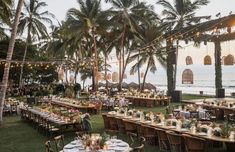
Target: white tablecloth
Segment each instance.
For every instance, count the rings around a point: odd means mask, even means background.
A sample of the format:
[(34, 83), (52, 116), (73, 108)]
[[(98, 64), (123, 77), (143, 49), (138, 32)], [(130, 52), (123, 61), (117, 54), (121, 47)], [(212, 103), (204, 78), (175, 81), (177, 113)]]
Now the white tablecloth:
[[(107, 141), (106, 140), (106, 144), (108, 148), (108, 150), (99, 150), (99, 152), (129, 152), (131, 149), (128, 144), (128, 143), (125, 142), (121, 140), (117, 139), (111, 139)], [(81, 140), (76, 140), (66, 145), (65, 146), (63, 150), (64, 152), (88, 152), (88, 151), (86, 151), (84, 145), (83, 145)], [(89, 152), (93, 152), (94, 151), (90, 151)]]

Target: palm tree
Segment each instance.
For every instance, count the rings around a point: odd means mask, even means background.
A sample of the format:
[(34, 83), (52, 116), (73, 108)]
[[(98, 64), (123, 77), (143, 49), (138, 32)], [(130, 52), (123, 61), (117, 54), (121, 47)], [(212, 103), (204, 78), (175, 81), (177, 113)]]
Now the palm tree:
[[(164, 50), (161, 45), (160, 41), (154, 45), (151, 46), (146, 49), (142, 50), (139, 50), (137, 49), (136, 53), (130, 57), (130, 62), (137, 61), (132, 67), (131, 69), (131, 73), (139, 71), (139, 67), (140, 68), (147, 64), (147, 66), (144, 74), (143, 81), (142, 85), (140, 90), (143, 92), (147, 74), (149, 71), (149, 70), (154, 73), (155, 73), (157, 69), (156, 65), (157, 59), (164, 68), (166, 64), (166, 59), (165, 55)], [(146, 24), (148, 25), (143, 25), (139, 28), (138, 33), (137, 37), (136, 35), (137, 43), (142, 46), (146, 46), (147, 45), (153, 41), (162, 33), (162, 29), (159, 27), (153, 24)]]
[[(162, 13), (164, 16), (163, 21), (166, 27), (166, 33), (170, 34), (172, 30), (179, 30), (184, 27), (197, 23), (198, 23), (203, 19), (208, 19), (211, 17), (209, 16), (196, 16), (196, 11), (202, 7), (203, 6), (208, 4), (210, 2), (207, 0), (197, 0), (193, 1), (189, 0), (174, 0), (172, 5), (169, 1), (165, 0), (158, 0), (157, 3), (158, 4), (164, 7), (164, 11), (163, 9)], [(176, 80), (177, 62), (174, 67), (172, 62), (174, 55), (172, 55), (173, 42), (169, 39), (167, 41), (168, 56), (167, 57), (167, 67), (168, 87), (168, 95), (172, 95), (171, 94), (175, 89), (176, 84)], [(176, 59), (177, 57), (177, 51), (178, 51), (176, 48)], [(178, 40), (177, 42), (177, 47), (178, 49)]]
[(6, 61), (7, 61), (5, 65), (3, 77), (2, 82), (0, 96), (0, 123), (2, 122), (2, 118), (4, 102), (5, 98), (6, 90), (7, 90), (8, 80), (10, 68), (11, 61), (13, 53), (15, 42), (17, 31), (18, 26), (19, 22), (20, 15), (23, 5), (24, 0), (19, 0), (18, 3), (16, 11), (15, 18), (12, 28), (11, 36), (8, 48), (7, 56)]
[(4, 29), (4, 25), (8, 25), (9, 26), (11, 25), (12, 13), (13, 0), (1, 0), (0, 3), (0, 38), (6, 37), (5, 31)]
[(26, 58), (28, 45), (31, 45), (34, 40), (40, 40), (43, 38), (48, 37), (47, 28), (45, 24), (43, 23), (47, 23), (52, 24), (50, 17), (54, 18), (54, 15), (50, 13), (47, 11), (42, 11), (41, 13), (42, 8), (46, 7), (48, 5), (44, 2), (40, 2), (37, 0), (30, 0), (29, 3), (25, 3), (25, 11), (21, 14), (20, 21), (19, 25), (18, 32), (20, 35), (23, 35), (23, 33), (27, 32), (26, 44), (24, 53), (23, 60), (21, 68), (20, 79), (20, 85), (21, 87), (24, 64)]
[[(102, 11), (101, 8), (101, 4), (100, 0), (76, 0), (79, 4), (79, 9), (75, 8), (70, 8), (67, 14), (67, 21), (66, 21), (69, 27), (70, 35), (74, 35), (74, 38), (79, 40), (79, 36), (74, 34), (80, 33), (79, 34), (81, 37), (81, 39), (92, 39), (92, 47), (94, 55), (94, 63), (95, 61), (93, 72), (95, 80), (94, 87), (93, 85), (93, 90), (97, 90), (98, 82), (97, 76), (98, 74), (98, 58), (97, 43), (97, 39), (99, 31), (102, 31), (103, 28), (108, 25), (107, 22), (108, 13), (106, 11)], [(74, 28), (77, 27), (79, 28)]]
[[(121, 84), (123, 80), (123, 78), (128, 62), (130, 56), (130, 52), (128, 47), (130, 42), (131, 35), (136, 32), (136, 28), (137, 29), (140, 23), (144, 22), (150, 19), (142, 14), (149, 14), (149, 16), (153, 17), (155, 13), (153, 13), (153, 7), (143, 2), (139, 2), (139, 0), (106, 0), (106, 2), (110, 2), (113, 8), (112, 12), (113, 16), (111, 20), (114, 24), (115, 22), (115, 26), (114, 28), (118, 29), (120, 32), (120, 36), (118, 36), (120, 42), (119, 45), (116, 50), (117, 50), (117, 57), (119, 61), (119, 88), (121, 91)], [(125, 54), (127, 54), (126, 58)]]

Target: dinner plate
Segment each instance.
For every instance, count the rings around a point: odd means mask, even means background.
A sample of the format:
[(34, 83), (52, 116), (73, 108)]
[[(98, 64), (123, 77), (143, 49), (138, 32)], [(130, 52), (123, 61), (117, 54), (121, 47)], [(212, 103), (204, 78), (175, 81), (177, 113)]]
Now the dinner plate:
[(124, 143), (119, 143), (115, 145), (118, 147), (128, 147), (128, 144)]
[(180, 130), (181, 132), (185, 132), (189, 131), (189, 130), (185, 128), (181, 128)]
[(152, 122), (150, 121), (145, 121), (142, 123), (149, 124)]
[(171, 129), (175, 129), (177, 127), (175, 126), (168, 126), (167, 128)]
[(207, 136), (207, 134), (203, 132), (198, 133), (199, 136)]
[(70, 144), (69, 144), (65, 146), (64, 145), (64, 149), (72, 149), (78, 147), (78, 146)]

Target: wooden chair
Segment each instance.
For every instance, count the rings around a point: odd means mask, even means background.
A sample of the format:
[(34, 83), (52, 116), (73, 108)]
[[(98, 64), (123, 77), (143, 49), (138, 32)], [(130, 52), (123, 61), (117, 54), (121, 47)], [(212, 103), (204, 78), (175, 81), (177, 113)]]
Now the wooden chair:
[(125, 128), (125, 132), (128, 133), (126, 132), (131, 132), (135, 133), (137, 129), (136, 130), (136, 125), (133, 123), (127, 120), (123, 120)]
[(51, 146), (51, 145), (50, 141), (46, 141), (45, 144), (45, 146), (46, 152), (54, 152)]
[(11, 114), (13, 114), (17, 115), (17, 105), (11, 105)]
[(110, 127), (111, 130), (118, 130), (118, 126), (117, 123), (116, 118), (112, 117), (110, 117), (108, 116)]
[(95, 114), (100, 114), (102, 109), (102, 102), (99, 102), (95, 104), (95, 108), (96, 110)]
[(51, 124), (49, 120), (45, 119), (45, 129), (48, 133), (49, 136), (51, 136), (60, 132), (60, 129)]
[(207, 142), (206, 140), (201, 138), (195, 137), (185, 134), (181, 135), (183, 136), (185, 143), (185, 148), (186, 152), (206, 152), (207, 150)]
[(151, 128), (150, 126), (142, 125), (141, 126), (143, 133), (143, 135), (147, 142), (148, 143), (152, 145), (155, 145), (156, 143), (155, 128)]
[(122, 119), (120, 118), (116, 118), (116, 120), (119, 132), (124, 133), (125, 131), (125, 127)]
[(56, 148), (56, 152), (63, 152), (64, 144), (64, 135), (62, 135), (54, 137), (55, 144)]
[(144, 152), (144, 144), (141, 144), (141, 145), (133, 148), (131, 152)]
[(106, 114), (102, 114), (102, 116), (104, 123), (104, 128), (106, 129), (110, 129), (110, 126), (109, 119)]
[(117, 130), (106, 130), (105, 132), (112, 137), (113, 136), (117, 136), (118, 137), (119, 135), (119, 131)]
[(161, 129), (156, 129), (157, 134), (158, 138), (159, 145), (159, 149), (163, 151), (169, 151), (170, 149), (170, 145), (168, 140), (167, 135), (165, 131)]
[(215, 109), (215, 115), (217, 120), (224, 120), (224, 111), (220, 109)]
[(182, 137), (180, 134), (176, 134), (175, 132), (170, 131), (166, 131), (167, 136), (170, 146), (170, 151), (173, 152), (181, 152), (183, 151), (183, 147), (181, 146), (183, 146)]
[(129, 145), (132, 146), (135, 142), (137, 139), (137, 134), (136, 133), (128, 132), (127, 131), (128, 141)]
[(198, 120), (199, 116), (199, 112), (197, 111), (190, 111), (190, 118), (197, 118)]
[(79, 132), (75, 132), (76, 137), (79, 137), (77, 138), (82, 139), (82, 137), (84, 134), (88, 134), (84, 131), (77, 131)]

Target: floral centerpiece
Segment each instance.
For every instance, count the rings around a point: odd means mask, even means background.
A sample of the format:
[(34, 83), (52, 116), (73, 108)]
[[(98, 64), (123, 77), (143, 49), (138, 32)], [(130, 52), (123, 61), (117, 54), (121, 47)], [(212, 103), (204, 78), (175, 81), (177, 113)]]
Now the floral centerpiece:
[(231, 127), (229, 123), (228, 122), (227, 120), (221, 127), (221, 137), (224, 138), (228, 138), (230, 134)]

